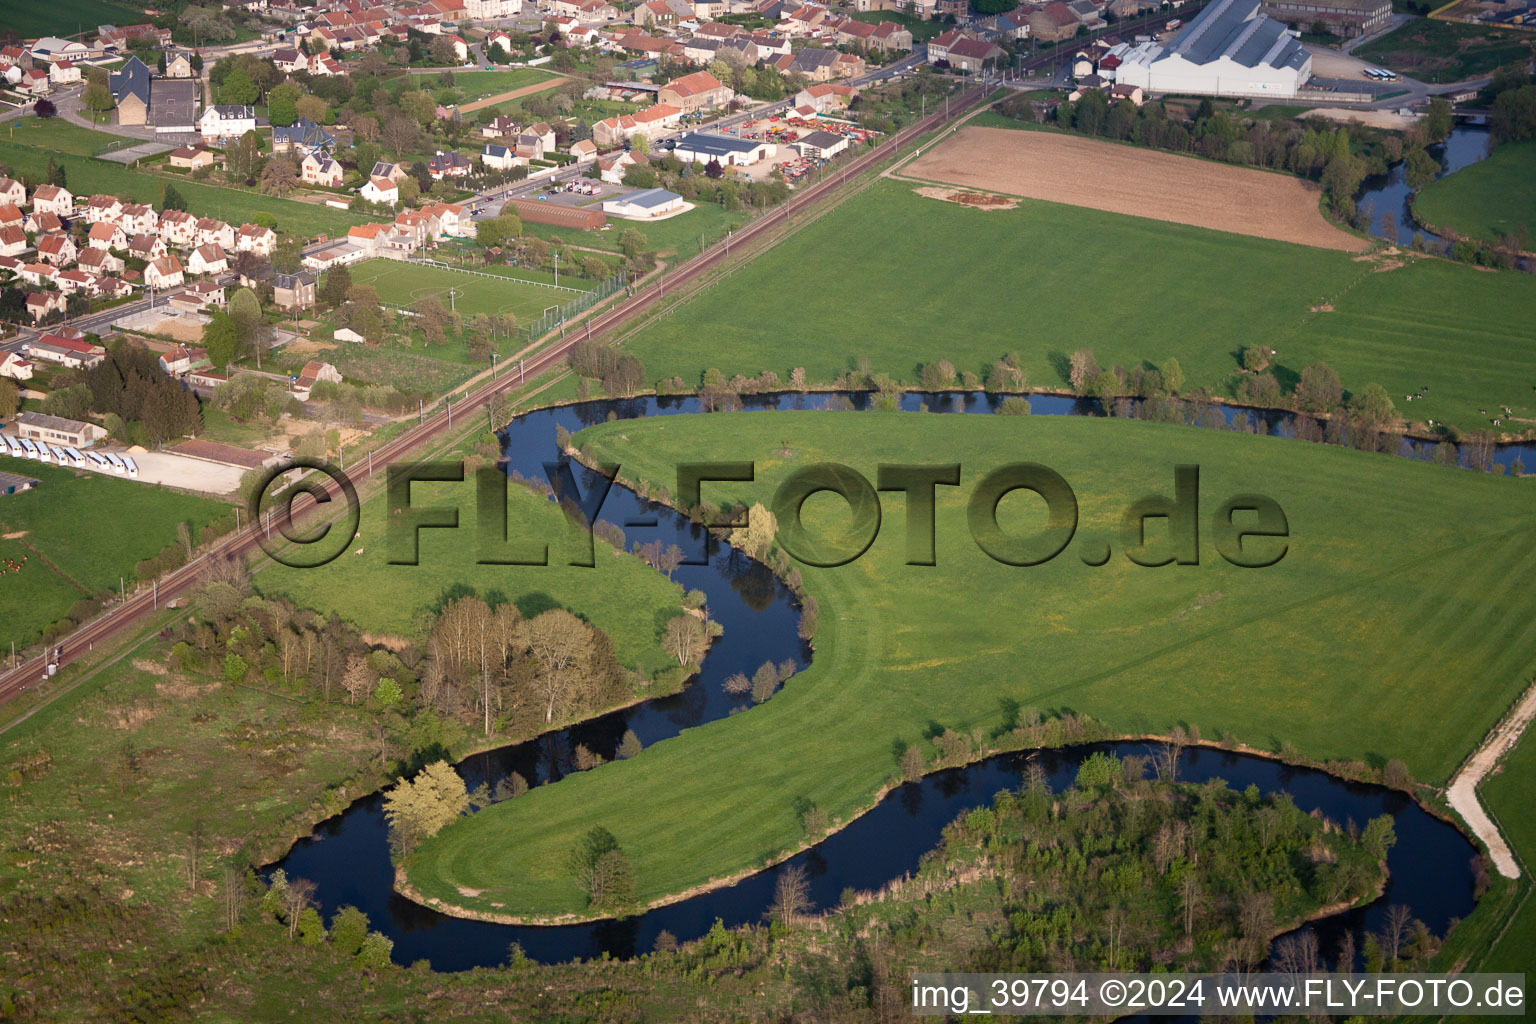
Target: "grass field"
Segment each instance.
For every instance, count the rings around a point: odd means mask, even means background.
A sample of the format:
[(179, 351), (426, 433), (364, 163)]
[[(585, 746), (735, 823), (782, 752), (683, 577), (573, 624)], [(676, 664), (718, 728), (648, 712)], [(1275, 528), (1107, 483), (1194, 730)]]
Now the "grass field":
[(384, 304), (408, 308), (423, 297), (436, 296), (447, 306), (450, 301), (449, 290), (454, 290), (453, 307), (464, 315), (513, 313), (521, 324), (538, 319), (546, 307), (565, 304), (578, 296), (573, 287), (583, 290), (590, 288), (590, 282), (568, 285), (563, 282), (559, 288), (514, 279), (492, 280), (474, 274), (383, 259), (374, 259), (361, 262), (349, 268), (353, 283), (373, 285)]
[(1403, 74), (1430, 83), (1456, 82), (1486, 74), (1501, 66), (1531, 58), (1531, 34), (1516, 29), (1479, 26), (1419, 18), (1357, 49), (1354, 55)]
[(3, 141), (79, 156), (90, 156), (111, 143), (121, 141), (122, 137), (80, 126), (59, 117), (44, 119), (25, 117), (6, 122), (1, 128)]
[(1429, 184), (1417, 193), (1413, 201), (1414, 215), (1437, 231), (1449, 228), (1460, 234), (1491, 243), (1498, 243), (1505, 236), (1523, 229), (1529, 234), (1536, 230), (1536, 139), (1501, 145), (1486, 159)]
[(471, 102), (495, 95), (541, 82), (555, 82), (560, 77), (534, 68), (502, 69), (490, 71), (455, 71), (453, 87), (460, 92), (463, 102)]
[[(887, 496), (880, 537), (864, 557), (841, 569), (802, 569), (821, 610), (814, 663), (767, 704), (655, 745), (632, 760), (574, 777), (458, 822), (422, 848), (408, 872), (423, 893), (457, 904), (539, 915), (580, 909), (578, 893), (563, 864), (578, 835), (599, 823), (614, 833), (635, 865), (639, 896), (649, 900), (760, 865), (801, 840), (794, 803), (804, 797), (842, 821), (868, 805), (897, 770), (896, 743), (917, 744), (931, 758), (934, 730), (1005, 729), (1006, 701), (1045, 712), (1084, 712), (1119, 730), (1161, 732), (1183, 723), (1203, 733), (1318, 759), (1404, 760), (1421, 780), (1442, 781), (1523, 687), (1536, 663), (1536, 634), (1525, 628), (1536, 602), (1524, 582), (1536, 561), (1528, 483), (1284, 440), (1119, 420), (807, 412), (727, 414), (601, 424), (576, 439), (631, 478), (672, 482), (678, 461), (755, 460), (756, 483), (710, 485), (708, 499), (766, 502), (788, 471), (827, 460), (845, 463), (874, 479), (877, 463), (961, 463), (963, 487), (938, 487), (936, 568), (906, 566), (904, 499)], [(1199, 566), (1141, 568), (1122, 558), (1119, 516), (1133, 499), (1172, 490), (1173, 465), (1200, 466), (1202, 517), (1232, 494), (1260, 492), (1282, 504), (1290, 524), (1289, 554), (1264, 570), (1238, 569), (1217, 558), (1205, 532)], [(1076, 539), (1062, 557), (1033, 568), (1009, 568), (982, 555), (967, 533), (966, 500), (987, 470), (1020, 459), (1039, 460), (1067, 477), (1082, 508)], [(1042, 517), (1019, 497), (1000, 506), (1004, 531), (1034, 532)], [(843, 503), (824, 496), (806, 505), (813, 530), (846, 522)], [(1109, 541), (1118, 554), (1106, 567), (1090, 568), (1081, 561)], [(471, 900), (459, 888), (486, 890)]]
[(476, 492), (473, 477), (460, 484), (417, 484), (411, 489), (414, 506), (455, 505), (460, 509), (458, 530), (422, 530), (418, 565), (389, 565), (383, 495), (364, 504), (359, 539), (350, 551), (322, 568), (298, 570), (271, 563), (255, 577), (263, 593), (286, 593), (302, 606), (337, 613), (366, 630), (411, 636), (421, 633), (419, 615), (437, 609), (443, 598), (457, 587), (469, 586), (488, 599), (497, 593), (515, 602), (528, 616), (554, 606), (564, 607), (602, 627), (612, 637), (620, 660), (629, 666), (659, 667), (661, 631), (666, 621), (680, 613), (683, 590), (630, 554), (621, 556), (597, 541), (595, 569), (569, 566), (581, 543), (568, 530), (564, 515), (553, 504), (515, 484), (508, 485), (508, 537), (548, 540), (549, 566), (476, 565)]
[[(257, 213), (269, 213), (276, 219), (278, 229), (307, 235), (319, 232), (344, 235), (348, 227), (364, 223), (367, 218), (343, 210), (190, 181), (176, 180), (174, 185), (187, 201), (188, 210), (196, 215), (217, 217), (235, 225), (252, 221)], [(77, 195), (104, 193), (143, 203), (161, 204), (166, 180), (116, 163), (66, 153), (58, 159), (66, 173), (68, 190)], [(18, 173), (26, 172), (41, 178), (54, 152), (12, 141), (0, 134), (0, 161)]]
[(111, 3), (104, 0), (63, 0), (59, 3), (39, 4), (27, 3), (7, 4), (5, 12), (5, 26), (24, 38), (52, 35), (74, 34), (83, 28), (91, 29), (100, 24), (131, 25), (144, 20), (144, 5)]
[[(883, 180), (757, 258), (725, 280), (643, 329), (627, 344), (644, 362), (651, 380), (676, 374), (693, 383), (711, 366), (729, 375), (805, 367), (809, 380), (828, 382), (866, 356), (874, 370), (916, 384), (921, 364), (946, 358), (960, 370), (983, 374), (1007, 352), (1018, 351), (1033, 387), (1066, 387), (1070, 352), (1092, 347), (1101, 365), (1133, 366), (1178, 357), (1191, 388), (1204, 386), (1223, 396), (1234, 393), (1242, 346), (1262, 342), (1278, 350), (1276, 376), (1287, 389), (1313, 361), (1325, 360), (1337, 370), (1347, 391), (1380, 382), (1407, 413), (1472, 429), (1490, 425), (1477, 409), (1508, 403), (1519, 417), (1536, 416), (1536, 339), (1527, 326), (1536, 318), (1536, 287), (1527, 275), (1485, 272), (1436, 260), (1415, 260), (1391, 271), (1347, 254), (1025, 199), (1016, 210), (979, 210), (921, 197), (902, 183)], [(1431, 392), (1408, 408), (1401, 398), (1427, 384)], [(784, 281), (807, 283), (787, 296)]]
[(177, 539), (177, 523), (190, 522), (195, 538), (201, 527), (228, 512), (228, 506), (211, 500), (99, 474), (9, 458), (0, 458), (0, 468), (39, 479), (39, 488), (0, 499), (0, 534), (21, 533), (21, 537), (5, 542), (5, 557), (16, 557), (17, 539), (39, 552), (79, 586), (69, 586), (34, 554), (20, 573), (0, 577), (0, 623), (5, 623), (0, 642), (15, 639), (20, 646), (40, 629), (65, 615), (73, 602), (85, 596), (118, 589), (120, 576), (132, 581), (136, 562), (153, 556)]
[[(1504, 760), (1501, 771), (1482, 783), (1480, 797), (1496, 817), (1505, 836), (1528, 869), (1536, 862), (1536, 819), (1530, 811), (1536, 804), (1536, 737), (1529, 729), (1519, 744)], [(1530, 973), (1536, 948), (1536, 896), (1528, 895), (1519, 913), (1480, 970)]]

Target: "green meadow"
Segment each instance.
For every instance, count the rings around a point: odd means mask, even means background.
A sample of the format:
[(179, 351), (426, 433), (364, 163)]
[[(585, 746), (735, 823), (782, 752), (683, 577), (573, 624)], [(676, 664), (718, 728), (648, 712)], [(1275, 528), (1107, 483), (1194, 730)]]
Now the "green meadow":
[(1536, 949), (1536, 899), (1532, 899), (1528, 885), (1530, 865), (1536, 864), (1536, 821), (1531, 812), (1536, 803), (1536, 739), (1529, 730), (1514, 750), (1506, 756), (1498, 772), (1485, 780), (1480, 789), (1480, 798), (1491, 811), (1526, 872), (1527, 893), (1520, 911), (1497, 942), (1490, 957), (1477, 969), (1488, 971), (1531, 972), (1532, 951)]
[[(672, 488), (678, 462), (753, 460), (755, 483), (706, 485), (707, 500), (768, 503), (787, 473), (820, 462), (844, 462), (874, 481), (880, 463), (962, 464), (962, 486), (937, 488), (935, 567), (907, 565), (905, 498), (887, 493), (878, 537), (863, 557), (841, 568), (801, 568), (820, 609), (814, 663), (767, 703), (653, 746), (636, 758), (580, 774), (457, 822), (420, 848), (406, 869), (421, 893), (456, 905), (532, 916), (579, 912), (583, 904), (565, 859), (580, 835), (596, 824), (609, 828), (632, 859), (639, 898), (645, 902), (765, 865), (802, 842), (796, 802), (810, 801), (843, 823), (869, 806), (897, 775), (901, 745), (916, 745), (931, 764), (943, 729), (1005, 738), (1016, 708), (1087, 714), (1124, 733), (1162, 733), (1182, 724), (1233, 741), (1319, 760), (1404, 761), (1419, 780), (1442, 782), (1529, 680), (1536, 665), (1536, 634), (1526, 627), (1536, 606), (1526, 581), (1536, 562), (1528, 482), (1280, 439), (1123, 420), (879, 413), (784, 412), (680, 417), (599, 425), (576, 439), (597, 458), (620, 463), (622, 476)], [(1081, 506), (1076, 534), (1061, 556), (1032, 568), (1004, 565), (983, 554), (969, 533), (967, 503), (977, 482), (993, 468), (1019, 461), (1041, 462), (1065, 476)], [(1120, 519), (1129, 503), (1151, 493), (1171, 494), (1175, 464), (1200, 466), (1200, 564), (1146, 568), (1125, 559)], [(1268, 568), (1238, 568), (1217, 555), (1214, 514), (1226, 498), (1251, 492), (1270, 496), (1285, 510), (1289, 533), (1285, 557)], [(1044, 526), (1039, 502), (1020, 491), (997, 505), (1004, 532), (1030, 535)], [(833, 536), (848, 525), (846, 505), (820, 494), (805, 505), (810, 532)], [(1168, 543), (1155, 520), (1146, 531), (1154, 544)], [(1107, 565), (1091, 567), (1107, 543), (1115, 553)]]
[(1536, 230), (1536, 139), (1500, 145), (1488, 158), (1429, 184), (1419, 191), (1412, 202), (1416, 218), (1438, 231), (1448, 230), (1490, 243), (1499, 243), (1506, 236), (1522, 231), (1528, 236), (1524, 248), (1531, 249), (1530, 233)]
[[(1522, 417), (1536, 417), (1536, 333), (1536, 283), (1527, 274), (1486, 272), (1437, 260), (1413, 259), (1391, 269), (1348, 254), (1031, 200), (1010, 211), (978, 210), (917, 196), (908, 185), (883, 180), (759, 256), (694, 299), (647, 325), (627, 343), (655, 380), (676, 374), (693, 383), (712, 366), (731, 376), (804, 367), (811, 382), (828, 382), (865, 358), (873, 370), (916, 385), (922, 364), (942, 360), (981, 376), (1005, 353), (1018, 352), (1032, 387), (1066, 387), (1070, 353), (1089, 347), (1103, 366), (1159, 365), (1171, 356), (1180, 362), (1190, 387), (1234, 396), (1243, 345), (1263, 342), (1278, 350), (1273, 372), (1288, 391), (1308, 364), (1322, 359), (1335, 367), (1347, 391), (1380, 382), (1397, 401), (1400, 413), (1476, 429), (1490, 422), (1477, 410), (1507, 403)], [(1426, 398), (1407, 406), (1402, 397), (1430, 385)]]
[(551, 502), (515, 483), (508, 483), (507, 536), (515, 542), (549, 544), (548, 566), (478, 565), (476, 484), (472, 472), (463, 483), (417, 483), (411, 489), (412, 507), (456, 507), (459, 528), (420, 530), (418, 565), (393, 565), (387, 535), (389, 506), (383, 493), (363, 503), (360, 534), (337, 559), (320, 568), (294, 569), (269, 561), (254, 578), (264, 595), (286, 594), (302, 607), (336, 613), (367, 631), (423, 638), (430, 629), (431, 617), (451, 598), (471, 590), (492, 603), (511, 600), (526, 617), (559, 606), (602, 628), (612, 639), (621, 663), (650, 670), (662, 666), (660, 639), (665, 622), (679, 614), (684, 591), (631, 554), (621, 554), (600, 540), (593, 541), (594, 567), (586, 568), (568, 564), (584, 557), (585, 534), (571, 530), (563, 513)]
[(588, 290), (593, 282), (562, 276), (561, 287), (547, 287), (508, 276), (500, 280), (454, 270), (410, 264), (389, 259), (371, 259), (348, 268), (353, 283), (373, 285), (382, 303), (409, 309), (419, 299), (434, 295), (449, 307), (451, 289), (453, 309), (465, 315), (513, 313), (519, 323), (536, 321), (547, 306), (566, 304), (579, 296), (573, 289)]
[(119, 589), (120, 576), (132, 583), (137, 562), (153, 556), (178, 539), (178, 523), (188, 522), (195, 540), (203, 526), (229, 512), (228, 506), (210, 499), (92, 472), (9, 458), (0, 458), (0, 469), (39, 479), (40, 486), (22, 493), (0, 497), (0, 534), (15, 535), (0, 544), (0, 555), (17, 560), (26, 548), (35, 551), (21, 571), (0, 576), (0, 622), (6, 624), (0, 642), (15, 639), (20, 647), (45, 626), (64, 616), (77, 599)]

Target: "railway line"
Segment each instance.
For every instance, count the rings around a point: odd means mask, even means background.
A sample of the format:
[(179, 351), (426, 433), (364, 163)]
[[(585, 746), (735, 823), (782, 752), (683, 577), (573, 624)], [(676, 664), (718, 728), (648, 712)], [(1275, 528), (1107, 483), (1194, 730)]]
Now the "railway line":
[[(448, 404), (413, 428), (375, 450), (367, 462), (346, 476), (367, 481), (384, 467), (451, 433), (455, 412), (460, 417), (487, 404), (496, 395), (560, 365), (577, 342), (615, 332), (665, 299), (666, 290), (694, 281), (729, 258), (730, 247), (742, 253), (790, 222), (792, 217), (831, 196), (851, 180), (865, 174), (905, 144), (960, 117), (988, 94), (985, 87), (964, 92), (960, 97), (897, 133), (893, 138), (804, 189), (778, 208), (752, 221), (732, 236), (728, 246), (721, 243), (681, 264), (607, 310), (589, 316), (583, 331), (561, 338), (524, 360), (521, 374), (483, 383), (457, 402)], [(107, 641), (149, 618), (191, 590), (208, 561), (249, 555), (259, 549), (263, 529), (253, 515), (247, 525), (222, 539), (195, 558), (101, 614), (50, 648), (0, 676), (0, 705), (45, 682), (50, 664), (62, 667), (94, 649), (94, 643)], [(321, 503), (312, 500), (301, 510), (295, 509), (295, 520), (315, 514)], [(323, 490), (332, 499), (340, 497), (340, 485), (327, 479)]]

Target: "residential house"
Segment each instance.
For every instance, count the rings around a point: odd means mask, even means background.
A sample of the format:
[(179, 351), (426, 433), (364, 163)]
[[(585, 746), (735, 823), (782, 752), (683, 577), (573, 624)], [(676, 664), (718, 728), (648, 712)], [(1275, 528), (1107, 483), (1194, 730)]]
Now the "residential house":
[(156, 260), (166, 255), (168, 250), (165, 240), (158, 235), (145, 233), (135, 235), (129, 239), (128, 251), (131, 256), (148, 261)]
[(588, 139), (572, 143), (569, 147), (569, 153), (579, 161), (589, 160), (596, 156), (598, 148), (594, 140)]
[(305, 364), (292, 388), (293, 394), (302, 401), (307, 401), (310, 393), (316, 384), (323, 381), (339, 384), (343, 382), (343, 376), (337, 368), (326, 362), (312, 360)]
[(371, 176), (359, 191), (361, 195), (367, 202), (393, 205), (399, 201), (399, 193), (397, 183), (391, 177)]
[(27, 197), (25, 185), (21, 181), (6, 177), (0, 177), (0, 204), (9, 204), (18, 207), (26, 205)]
[(1049, 0), (1040, 10), (1032, 12), (1027, 19), (1031, 36), (1043, 42), (1051, 43), (1058, 42), (1071, 38), (1075, 35), (1081, 23), (1071, 9), (1061, 0)]
[(178, 148), (169, 154), (169, 164), (172, 168), (188, 170), (195, 170), (203, 168), (211, 168), (215, 162), (214, 152), (203, 143), (196, 143)]
[(177, 210), (166, 210), (161, 213), (157, 229), (159, 236), (167, 246), (178, 248), (186, 248), (196, 244), (198, 219), (185, 211)]
[(300, 178), (308, 183), (332, 187), (340, 187), (344, 180), (344, 172), (340, 164), (325, 150), (313, 150), (306, 155), (300, 165)]
[(26, 297), (25, 306), (34, 323), (39, 323), (47, 316), (56, 312), (60, 313), (64, 312), (66, 305), (65, 298), (61, 292), (51, 291), (29, 292)]
[(65, 187), (50, 185), (41, 185), (35, 191), (32, 202), (32, 210), (34, 214), (50, 212), (62, 218), (73, 214), (74, 197)]
[(19, 225), (8, 225), (0, 228), (0, 255), (11, 257), (18, 256), (29, 248), (25, 232)]
[(96, 276), (79, 269), (71, 269), (62, 271), (56, 275), (55, 282), (63, 293), (67, 296), (82, 292), (88, 295), (94, 295), (96, 291)]
[(56, 268), (48, 264), (33, 262), (22, 264), (16, 273), (24, 281), (33, 285), (40, 286), (53, 283), (57, 273)]
[(78, 254), (78, 249), (72, 238), (67, 234), (59, 232), (50, 234), (38, 239), (36, 247), (38, 258), (55, 266), (67, 266), (73, 264)]
[(320, 125), (307, 118), (301, 118), (292, 125), (273, 127), (273, 152), (285, 152), (298, 149), (327, 149), (335, 146), (335, 138)]
[(122, 249), (126, 248), (128, 237), (120, 226), (114, 223), (103, 221), (92, 225), (87, 235), (88, 248), (102, 250)]
[(96, 284), (97, 291), (102, 297), (110, 299), (124, 298), (132, 293), (134, 287), (118, 276), (97, 277)]
[(948, 59), (951, 67), (971, 73), (978, 73), (989, 67), (996, 67), (998, 61), (1005, 57), (1007, 53), (995, 44), (980, 40), (966, 38), (955, 42), (949, 49)]
[(154, 207), (147, 204), (135, 204), (131, 203), (123, 206), (116, 222), (128, 236), (143, 233), (153, 233), (157, 230), (159, 217)]
[(426, 207), (423, 212), (438, 222), (437, 235), (462, 236), (467, 235), (472, 225), (466, 214), (466, 208), (459, 204), (450, 204), (438, 202)]
[[(195, 297), (199, 300), (201, 306), (223, 307), (226, 303), (225, 288), (223, 284), (210, 280), (201, 280), (193, 283), (185, 289), (185, 293)], [(203, 351), (200, 349), (192, 349), (194, 353)]]
[(18, 206), (10, 203), (2, 203), (0, 207), (0, 227), (14, 227), (23, 228), (27, 217)]
[(834, 83), (822, 83), (802, 89), (794, 96), (794, 105), (797, 109), (808, 107), (818, 113), (827, 113), (846, 109), (856, 93), (855, 88), (849, 85)]
[(206, 108), (198, 122), (198, 129), (206, 143), (214, 143), (222, 140), (238, 138), (256, 127), (254, 107), (247, 105), (227, 105), (221, 104)]
[(521, 127), (515, 119), (506, 115), (498, 115), (481, 127), (481, 136), (488, 139), (498, 139), (516, 135), (521, 132)]
[(35, 67), (23, 72), (19, 80), (13, 87), (19, 93), (32, 96), (43, 96), (53, 91), (48, 71)]
[(773, 64), (782, 74), (802, 74), (812, 82), (826, 82), (835, 79), (861, 76), (865, 71), (866, 65), (862, 58), (834, 50), (818, 48), (806, 48), (779, 59)]
[(51, 211), (29, 213), (24, 223), (24, 229), (35, 237), (65, 232), (68, 227), (58, 214)]
[(187, 54), (180, 52), (171, 52), (166, 54), (166, 65), (164, 77), (174, 79), (189, 79), (195, 77), (192, 63)]
[(146, 286), (155, 289), (163, 289), (184, 284), (184, 267), (174, 255), (167, 255), (151, 262), (145, 267), (144, 280)]
[(125, 261), (120, 257), (115, 255), (107, 249), (88, 247), (79, 254), (76, 265), (81, 269), (99, 276), (120, 273), (125, 269)]
[(440, 180), (446, 177), (465, 177), (470, 173), (471, 167), (470, 161), (462, 154), (455, 151), (446, 153), (438, 151), (428, 163), (429, 174), (435, 180)]
[(236, 233), (235, 251), (240, 252), (249, 252), (262, 257), (269, 257), (275, 249), (276, 235), (272, 228), (260, 225), (243, 224)]
[(734, 94), (732, 90), (721, 83), (707, 71), (699, 71), (682, 77), (662, 86), (658, 92), (658, 99), (661, 103), (668, 104), (687, 114), (714, 109), (729, 103)]
[(273, 52), (270, 58), (274, 65), (285, 74), (300, 70), (308, 71), (308, 56), (300, 50), (295, 48), (279, 48)]
[(274, 304), (286, 310), (309, 308), (315, 304), (315, 275), (307, 270), (292, 274), (276, 273), (273, 278), (274, 293), (273, 298)]
[(7, 352), (0, 356), (0, 377), (7, 377), (14, 380), (21, 381), (31, 380), (33, 373), (33, 363), (19, 352)]
[(311, 75), (319, 77), (346, 75), (345, 68), (333, 57), (327, 53), (313, 55), (310, 59), (309, 70)]
[(170, 44), (172, 33), (170, 29), (160, 28), (148, 23), (142, 23), (123, 27), (108, 25), (98, 25), (98, 45), (104, 49), (121, 49), (127, 47), (130, 41), (139, 40), (163, 47)]
[(223, 247), (215, 243), (209, 243), (198, 247), (192, 251), (187, 260), (186, 269), (191, 273), (201, 275), (222, 273), (228, 270), (228, 260)]
[(500, 29), (490, 32), (482, 42), (487, 56), (492, 48), (498, 46), (510, 57), (512, 50), (511, 36), (505, 31)]
[(55, 62), (48, 71), (48, 76), (52, 85), (57, 86), (79, 83), (82, 79), (81, 68), (71, 60), (64, 59)]
[(81, 215), (88, 223), (94, 224), (104, 222), (115, 223), (120, 216), (123, 205), (122, 201), (114, 196), (103, 194), (95, 194), (89, 198)]
[(190, 348), (186, 345), (178, 344), (172, 349), (160, 355), (158, 361), (162, 369), (168, 376), (179, 377), (191, 371), (195, 366), (209, 363), (206, 350), (199, 348)]
[[(481, 156), (481, 163), (488, 168), (501, 171), (508, 170), (520, 164), (515, 148), (496, 143), (485, 143), (482, 149)], [(371, 179), (371, 183), (388, 182), (389, 194), (398, 195), (393, 182), (388, 179)], [(369, 186), (364, 186), (363, 194), (367, 199)]]
[(195, 244), (200, 245), (215, 243), (227, 250), (235, 248), (235, 230), (225, 222), (212, 218), (199, 218), (196, 222)]

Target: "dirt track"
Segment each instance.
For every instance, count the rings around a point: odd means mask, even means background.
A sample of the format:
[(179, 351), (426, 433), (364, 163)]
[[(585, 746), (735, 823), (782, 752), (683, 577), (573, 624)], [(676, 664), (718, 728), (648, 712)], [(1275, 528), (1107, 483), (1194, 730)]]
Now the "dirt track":
[(1329, 224), (1318, 209), (1319, 190), (1314, 185), (1283, 175), (1214, 163), (1151, 150), (1042, 131), (964, 127), (950, 139), (901, 169), (904, 176), (1337, 250), (1364, 251), (1370, 244)]

